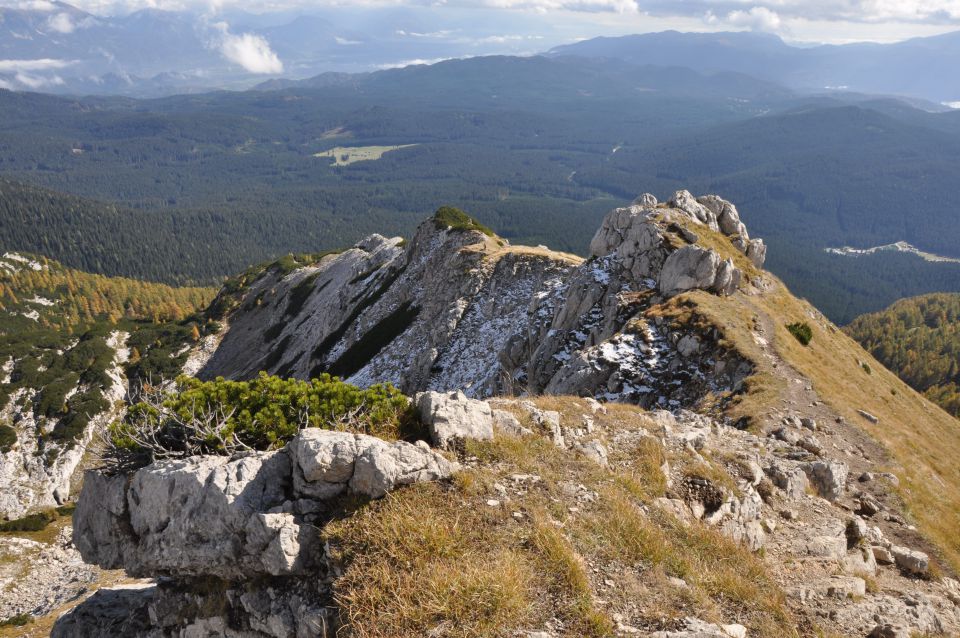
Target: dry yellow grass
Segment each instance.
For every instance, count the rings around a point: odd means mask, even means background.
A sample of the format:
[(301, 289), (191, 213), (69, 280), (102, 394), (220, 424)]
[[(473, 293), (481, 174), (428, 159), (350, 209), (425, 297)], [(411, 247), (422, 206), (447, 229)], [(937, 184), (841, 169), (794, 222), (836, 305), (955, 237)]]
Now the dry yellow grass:
[[(670, 622), (691, 614), (746, 624), (754, 637), (792, 636), (794, 621), (785, 607), (782, 592), (767, 573), (761, 558), (698, 522), (683, 525), (651, 504), (666, 490), (660, 467), (667, 457), (659, 442), (650, 438), (611, 457), (613, 469), (605, 469), (538, 436), (520, 438), (500, 435), (490, 442), (469, 442), (465, 453), (480, 460), (480, 466), (460, 472), (448, 485), (420, 485), (398, 491), (382, 501), (366, 505), (325, 531), (344, 572), (333, 586), (345, 625), (340, 635), (376, 638), (390, 636), (512, 636), (521, 631), (541, 630), (551, 617), (563, 620), (564, 636), (613, 636), (612, 615), (620, 610), (640, 609), (646, 623)], [(610, 414), (596, 416), (605, 427), (647, 427), (651, 423), (641, 410), (628, 406), (611, 406)], [(544, 397), (535, 399), (541, 409), (555, 409), (571, 415), (584, 413), (585, 403), (573, 397)], [(488, 506), (497, 485), (514, 485), (511, 475), (538, 475), (502, 505)], [(664, 591), (666, 574), (687, 578), (690, 589)], [(580, 485), (597, 495), (585, 503), (571, 494), (570, 485)], [(653, 514), (644, 514), (639, 505), (645, 504)], [(600, 594), (609, 581), (617, 583)]]
[[(869, 434), (887, 449), (901, 481), (900, 492), (909, 511), (924, 534), (938, 547), (955, 572), (960, 570), (960, 481), (960, 422), (911, 389), (806, 302), (793, 297), (782, 283), (767, 274), (772, 288), (762, 294), (739, 294), (725, 299), (700, 291), (679, 296), (655, 311), (678, 322), (704, 323), (721, 329), (723, 343), (755, 363), (755, 374), (746, 382), (746, 392), (735, 400), (727, 414), (733, 418), (756, 419), (779, 405), (788, 386), (783, 371), (772, 367), (754, 333), (758, 322), (767, 317), (774, 334), (764, 335), (779, 356), (810, 382), (819, 397), (837, 413)], [(801, 345), (786, 328), (787, 324), (799, 321), (810, 324), (814, 337), (808, 346)], [(879, 423), (873, 424), (858, 413), (861, 409), (879, 418)], [(866, 363), (871, 371), (867, 372), (860, 363)]]
[(353, 516), (327, 527), (325, 532), (338, 560), (347, 565), (345, 573), (337, 580), (335, 594), (344, 627), (338, 635), (368, 638), (411, 638), (425, 635), (459, 637), (507, 635), (507, 629), (523, 624), (532, 617), (535, 573), (527, 557), (519, 552), (518, 539), (511, 534), (509, 527), (496, 511), (479, 511), (436, 484), (425, 484), (401, 491), (365, 508)]

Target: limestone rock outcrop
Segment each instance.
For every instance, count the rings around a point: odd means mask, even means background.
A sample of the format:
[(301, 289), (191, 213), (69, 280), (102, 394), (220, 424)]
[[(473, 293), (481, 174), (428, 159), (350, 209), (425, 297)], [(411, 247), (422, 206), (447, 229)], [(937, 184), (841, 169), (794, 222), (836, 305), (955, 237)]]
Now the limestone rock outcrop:
[[(750, 239), (734, 205), (716, 196), (696, 197), (682, 190), (664, 205), (648, 194), (608, 214), (590, 243), (591, 257), (588, 261), (538, 248), (514, 247), (478, 231), (451, 229), (433, 219), (425, 221), (405, 248), (400, 240), (372, 236), (346, 251), (289, 273), (271, 269), (252, 284), (231, 316), (221, 345), (200, 374), (204, 377), (246, 378), (261, 370), (304, 379), (326, 371), (363, 386), (389, 380), (407, 393), (464, 391), (470, 398), (527, 392), (570, 393), (670, 408), (694, 405), (705, 393), (732, 391), (744, 378), (743, 361), (723, 361), (728, 355), (716, 348), (711, 335), (676, 334), (644, 316), (645, 309), (691, 289), (727, 296), (750, 284), (736, 261), (739, 252), (762, 263), (762, 244)], [(683, 352), (676, 345), (684, 337), (695, 337), (702, 349), (692, 356), (687, 338)], [(729, 242), (729, 251), (718, 252), (721, 242)], [(700, 242), (709, 233), (713, 242)]]
[(133, 576), (214, 576), (229, 580), (242, 580), (257, 576), (298, 576), (315, 569), (322, 552), (318, 548), (315, 522), (322, 517), (329, 501), (347, 492), (376, 499), (404, 484), (448, 478), (457, 466), (428, 448), (403, 442), (388, 443), (371, 436), (310, 428), (302, 431), (283, 450), (232, 459), (220, 456), (203, 456), (155, 463), (127, 476), (88, 472), (75, 515), (74, 542), (85, 560), (107, 569), (123, 568)]

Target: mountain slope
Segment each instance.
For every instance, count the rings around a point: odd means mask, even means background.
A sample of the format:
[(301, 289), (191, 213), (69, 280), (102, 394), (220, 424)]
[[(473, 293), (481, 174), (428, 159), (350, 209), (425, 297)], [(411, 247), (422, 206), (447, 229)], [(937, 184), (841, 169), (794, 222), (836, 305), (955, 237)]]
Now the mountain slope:
[(72, 477), (96, 431), (114, 418), (127, 393), (127, 377), (148, 376), (148, 371), (183, 367), (184, 353), (174, 352), (190, 341), (191, 329), (179, 323), (207, 305), (212, 295), (209, 289), (180, 289), (125, 279), (114, 279), (68, 269), (44, 258), (8, 252), (0, 259), (0, 406), (0, 481), (4, 486), (0, 515), (11, 518), (68, 500)]
[[(716, 230), (717, 215), (681, 192), (669, 204), (655, 208), (643, 204), (611, 213), (593, 241), (594, 257), (581, 263), (564, 256), (499, 245), (496, 239), (475, 231), (452, 232), (427, 221), (403, 252), (398, 241), (374, 237), (346, 252), (285, 275), (267, 273), (242, 293), (227, 321), (232, 325), (202, 375), (249, 378), (261, 369), (305, 378), (327, 370), (362, 384), (389, 379), (406, 391), (461, 389), (475, 396), (520, 392), (585, 395), (643, 405), (716, 410), (761, 432), (776, 427), (786, 413), (810, 414), (847, 441), (874, 437), (869, 462), (857, 452), (846, 460), (857, 471), (866, 471), (880, 458), (899, 467), (903, 498), (924, 531), (941, 548), (945, 562), (960, 566), (960, 546), (951, 531), (960, 520), (960, 489), (934, 489), (937, 484), (960, 486), (960, 475), (953, 460), (960, 451), (960, 429), (954, 419), (912, 391), (809, 305), (794, 298), (779, 281), (759, 271), (736, 247), (739, 225), (724, 217), (726, 236), (693, 219), (708, 219)], [(807, 322), (815, 335), (811, 345), (803, 348), (784, 326)], [(707, 246), (717, 257), (701, 262), (689, 255), (695, 246)], [(712, 199), (700, 199), (722, 212), (729, 206)], [(732, 292), (724, 298), (696, 289)], [(879, 419), (879, 425), (863, 416), (861, 410)]]
[(900, 300), (883, 311), (859, 317), (846, 328), (846, 332), (860, 343), (888, 368), (898, 374), (906, 383), (955, 416), (960, 416), (960, 295), (935, 294)]
[[(729, 201), (679, 192), (663, 205), (649, 195), (609, 213), (593, 240), (590, 259), (508, 244), (462, 213), (446, 208), (424, 222), (409, 244), (374, 236), (337, 255), (254, 271), (225, 287), (212, 308), (229, 326), (204, 373), (248, 377), (261, 367), (302, 377), (338, 370), (361, 385), (392, 379), (414, 395), (409, 408), (420, 429), (381, 428), (382, 440), (368, 435), (378, 425), (367, 416), (283, 396), (273, 408), (289, 416), (301, 411), (312, 427), (269, 439), (238, 456), (191, 456), (87, 473), (75, 518), (75, 541), (85, 560), (138, 577), (164, 575), (163, 585), (100, 591), (58, 621), (52, 636), (96, 635), (119, 622), (131, 637), (211, 629), (318, 637), (330, 630), (353, 636), (598, 636), (622, 634), (677, 638), (741, 635), (769, 636), (955, 633), (960, 627), (960, 585), (950, 577), (960, 565), (957, 421), (907, 387), (822, 316), (762, 269), (763, 243), (750, 238)], [(263, 376), (250, 385), (220, 379), (182, 391), (171, 403), (241, 417), (252, 387), (288, 388), (281, 380)], [(170, 415), (170, 433), (194, 427)], [(324, 394), (329, 379), (301, 385)]]

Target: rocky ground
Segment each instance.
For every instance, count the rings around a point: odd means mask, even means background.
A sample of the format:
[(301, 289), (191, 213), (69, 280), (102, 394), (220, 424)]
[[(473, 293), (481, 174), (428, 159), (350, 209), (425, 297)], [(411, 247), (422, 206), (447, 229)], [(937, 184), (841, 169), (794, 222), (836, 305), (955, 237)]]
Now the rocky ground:
[[(328, 584), (316, 589), (315, 574), (335, 588), (338, 567), (332, 558), (322, 559), (311, 525), (325, 525), (337, 497), (349, 493), (378, 498), (407, 484), (448, 479), (467, 471), (487, 478), (473, 494), (477, 507), (500, 513), (519, 526), (535, 509), (540, 490), (553, 494), (555, 523), (575, 540), (579, 524), (594, 524), (603, 504), (609, 479), (637, 472), (637, 449), (649, 444), (663, 451), (659, 471), (663, 490), (640, 506), (639, 516), (655, 521), (665, 515), (682, 527), (709, 527), (762, 556), (762, 564), (784, 594), (784, 606), (801, 634), (906, 637), (917, 633), (953, 635), (960, 631), (960, 587), (954, 579), (930, 571), (929, 557), (908, 542), (919, 540), (890, 503), (872, 495), (877, 486), (897, 480), (895, 476), (852, 474), (834, 424), (826, 426), (791, 412), (769, 433), (742, 431), (694, 413), (647, 412), (575, 398), (476, 401), (457, 394), (421, 394), (417, 403), (435, 444), (452, 451), (443, 456), (422, 444), (386, 444), (371, 437), (307, 429), (282, 452), (235, 460), (214, 457), (162, 463), (139, 471), (131, 482), (89, 475), (77, 515), (77, 542), (85, 558), (106, 568), (124, 567), (130, 575), (163, 577), (160, 588), (100, 592), (58, 623), (57, 636), (93, 636), (116, 624), (116, 612), (104, 620), (103, 609), (126, 605), (151, 622), (125, 626), (130, 635), (184, 635), (173, 631), (209, 631), (209, 635), (322, 636), (338, 623)], [(635, 563), (628, 551), (621, 555), (583, 551), (593, 599), (613, 623), (613, 634), (672, 637), (743, 636), (757, 619), (744, 609), (741, 616), (721, 615), (737, 606), (709, 606), (706, 618), (696, 618), (695, 606), (670, 600), (701, 592), (703, 573), (672, 577)], [(546, 462), (541, 473), (524, 473), (502, 459), (477, 457), (466, 442), (547, 441), (567, 463)], [(563, 615), (547, 616), (527, 635), (542, 638), (577, 634)], [(194, 589), (198, 577), (223, 579), (228, 597)], [(226, 615), (202, 616), (212, 595), (232, 610)], [(650, 579), (663, 579), (670, 595), (652, 589)], [(625, 598), (619, 590), (632, 587), (638, 593)], [(806, 449), (820, 438), (820, 452)], [(241, 633), (222, 633), (229, 624)], [(665, 617), (650, 613), (659, 606)]]
[[(75, 518), (74, 542), (86, 562), (151, 582), (97, 591), (58, 621), (54, 636), (384, 636), (656, 636), (660, 638), (957, 635), (960, 631), (960, 588), (951, 570), (950, 537), (933, 543), (929, 514), (906, 505), (924, 489), (914, 470), (926, 462), (917, 435), (942, 422), (916, 415), (932, 408), (856, 357), (868, 355), (836, 338), (837, 329), (760, 269), (766, 249), (748, 236), (733, 206), (712, 195), (696, 199), (682, 190), (666, 205), (644, 195), (633, 206), (611, 212), (595, 238), (590, 261), (507, 245), (495, 237), (425, 223), (409, 247), (377, 236), (292, 274), (270, 270), (241, 295), (225, 334), (205, 343), (190, 369), (241, 376), (262, 368), (297, 375), (342, 370), (356, 382), (394, 380), (409, 391), (430, 440), (398, 443), (354, 433), (306, 429), (280, 450), (229, 457), (199, 457), (153, 464), (129, 475), (88, 472)], [(40, 596), (51, 609), (83, 590), (84, 568), (63, 567)], [(811, 347), (797, 345), (784, 324), (807, 321), (817, 335)], [(64, 544), (52, 565), (72, 565), (77, 555)]]

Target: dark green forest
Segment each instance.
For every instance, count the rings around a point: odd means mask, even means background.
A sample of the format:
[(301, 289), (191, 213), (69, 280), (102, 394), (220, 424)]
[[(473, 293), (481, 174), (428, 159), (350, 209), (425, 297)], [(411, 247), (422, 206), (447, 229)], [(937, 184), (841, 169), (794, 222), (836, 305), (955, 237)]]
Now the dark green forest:
[[(800, 97), (773, 85), (733, 74), (706, 76), (684, 70), (633, 66), (615, 61), (497, 57), (458, 61), (353, 77), (348, 81), (313, 88), (308, 82), (278, 91), (221, 92), (141, 101), (124, 98), (62, 98), (0, 90), (0, 248), (37, 252), (84, 270), (178, 284), (213, 284), (253, 264), (291, 253), (342, 248), (371, 233), (409, 236), (418, 223), (444, 204), (462, 208), (514, 243), (540, 244), (583, 254), (604, 213), (647, 190), (664, 199), (679, 188), (719, 194), (735, 202), (754, 236), (764, 237), (770, 245), (769, 268), (841, 324), (909, 294), (960, 290), (960, 264), (928, 263), (909, 255), (878, 255), (854, 259), (824, 253), (826, 247), (865, 247), (905, 240), (931, 252), (959, 257), (960, 231), (950, 188), (960, 181), (960, 128), (951, 113), (926, 113), (900, 103), (866, 98), (858, 105), (830, 97)], [(372, 160), (339, 167), (315, 154), (338, 147), (412, 145)]]

